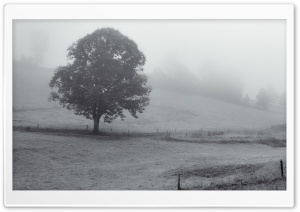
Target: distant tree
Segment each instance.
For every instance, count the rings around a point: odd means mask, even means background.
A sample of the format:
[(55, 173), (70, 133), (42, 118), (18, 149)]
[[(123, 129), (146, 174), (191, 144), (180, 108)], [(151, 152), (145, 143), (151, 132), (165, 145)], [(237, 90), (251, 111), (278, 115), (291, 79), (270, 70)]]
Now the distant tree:
[(245, 106), (249, 106), (250, 100), (248, 95), (247, 93), (243, 100), (243, 103)]
[(91, 34), (87, 35), (71, 45), (68, 49), (68, 57), (71, 62), (67, 65), (56, 68), (55, 73), (49, 85), (52, 88), (58, 88), (57, 92), (51, 92), (50, 100), (58, 100), (61, 105), (66, 108), (74, 111), (76, 115), (82, 115), (89, 119), (94, 120), (94, 128), (93, 133), (99, 134), (99, 119), (104, 116), (104, 122), (109, 123), (119, 116), (123, 120), (124, 116), (123, 111), (128, 110), (133, 117), (137, 118), (137, 113), (142, 113), (149, 102), (149, 95), (152, 89), (146, 85), (147, 81), (147, 77), (139, 73), (143, 69), (146, 59), (144, 55), (138, 48), (136, 43), (113, 28), (103, 28), (95, 31)]
[(220, 75), (220, 69), (218, 65), (218, 61), (208, 60), (204, 62), (203, 63), (201, 67), (200, 66), (199, 72), (200, 78), (204, 81), (211, 81), (215, 79), (216, 77)]
[(221, 71), (218, 67), (216, 63), (210, 62), (205, 62), (203, 66), (200, 71), (201, 82), (200, 83), (200, 92), (206, 96), (214, 98), (233, 103), (242, 104), (242, 96), (244, 84), (239, 77), (235, 74), (229, 71)]
[(154, 89), (170, 90), (171, 89), (169, 77), (166, 74), (160, 67), (155, 67), (153, 70), (153, 71), (149, 77), (149, 82), (151, 85), (153, 89)]
[(256, 97), (257, 99), (257, 106), (262, 109), (267, 109), (268, 107), (269, 101), (269, 97), (267, 91), (263, 88), (261, 88), (258, 93)]
[(279, 95), (279, 105), (284, 106), (282, 107), (286, 107), (286, 92), (285, 91), (283, 92)]
[(266, 91), (268, 95), (270, 103), (274, 103), (274, 104), (278, 103), (279, 95), (277, 91), (275, 89), (272, 84), (269, 84), (266, 89)]
[(179, 58), (177, 54), (173, 52), (168, 52), (163, 58), (160, 63), (161, 68), (165, 71), (166, 74), (170, 76), (175, 75), (178, 70), (182, 65)]
[(153, 89), (159, 89), (172, 91), (184, 93), (198, 93), (199, 81), (195, 75), (191, 72), (189, 70), (184, 64), (180, 62), (179, 58), (174, 53), (170, 53), (165, 56), (162, 60), (159, 67), (154, 68), (149, 80)]
[(14, 60), (14, 65), (20, 66), (24, 69), (32, 69), (37, 68), (37, 64), (34, 58), (33, 57), (29, 57), (22, 55), (20, 59), (18, 60)]
[(30, 46), (34, 54), (36, 64), (42, 64), (44, 60), (45, 53), (47, 52), (48, 48), (49, 37), (48, 36), (44, 30), (40, 29), (36, 29), (31, 32), (31, 46)]

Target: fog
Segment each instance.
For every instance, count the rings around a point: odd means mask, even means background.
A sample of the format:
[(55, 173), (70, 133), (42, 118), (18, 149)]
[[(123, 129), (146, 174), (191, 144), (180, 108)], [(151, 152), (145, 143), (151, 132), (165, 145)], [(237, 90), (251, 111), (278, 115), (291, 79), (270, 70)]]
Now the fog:
[(173, 75), (174, 69), (167, 67), (181, 65), (186, 73), (201, 79), (204, 73), (212, 75), (233, 76), (243, 82), (243, 95), (248, 94), (250, 98), (254, 98), (261, 87), (271, 87), (280, 93), (285, 89), (286, 62), (285, 21), (281, 20), (69, 20), (15, 20), (13, 26), (13, 59), (18, 60), (24, 57), (34, 58), (42, 67), (54, 68), (67, 63), (67, 48), (80, 38), (102, 27), (113, 27), (136, 42), (139, 48), (147, 58), (144, 70), (150, 76), (154, 70), (160, 69), (166, 75)]

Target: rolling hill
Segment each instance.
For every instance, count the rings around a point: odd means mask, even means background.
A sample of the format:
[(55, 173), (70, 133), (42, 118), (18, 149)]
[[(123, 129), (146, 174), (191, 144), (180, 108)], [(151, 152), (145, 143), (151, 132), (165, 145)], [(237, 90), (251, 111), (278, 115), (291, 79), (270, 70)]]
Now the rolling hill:
[[(273, 108), (268, 111), (264, 111), (251, 107), (247, 107), (197, 95), (152, 89), (150, 104), (146, 109), (144, 113), (139, 115), (139, 119), (135, 119), (128, 114), (124, 121), (118, 119), (110, 124), (104, 123), (101, 119), (100, 129), (104, 131), (126, 132), (129, 130), (132, 132), (151, 132), (171, 130), (184, 131), (192, 131), (201, 129), (236, 129), (253, 128), (258, 129), (286, 123), (286, 113), (284, 109), (280, 108)], [(13, 79), (13, 124), (16, 126), (35, 126), (39, 123), (39, 127), (60, 128), (85, 129), (87, 124), (91, 130), (93, 122), (82, 117), (78, 116), (63, 108), (57, 102), (48, 102), (48, 98), (51, 91), (48, 84), (53, 74), (53, 70), (35, 66), (26, 66), (18, 64), (14, 66)]]

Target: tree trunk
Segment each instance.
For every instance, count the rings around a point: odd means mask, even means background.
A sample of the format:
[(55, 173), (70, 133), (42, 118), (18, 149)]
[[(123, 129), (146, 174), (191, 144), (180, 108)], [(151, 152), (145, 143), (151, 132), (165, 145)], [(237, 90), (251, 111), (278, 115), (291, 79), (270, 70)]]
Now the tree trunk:
[(99, 134), (99, 125), (100, 117), (95, 117), (94, 120), (94, 126), (93, 133), (95, 134)]

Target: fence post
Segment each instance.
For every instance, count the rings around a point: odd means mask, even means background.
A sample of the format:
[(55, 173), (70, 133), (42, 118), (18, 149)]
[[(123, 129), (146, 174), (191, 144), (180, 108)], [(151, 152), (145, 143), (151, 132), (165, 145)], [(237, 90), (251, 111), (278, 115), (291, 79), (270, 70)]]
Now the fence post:
[(284, 175), (283, 170), (283, 162), (284, 161), (280, 160), (281, 168), (281, 173), (282, 179)]
[(180, 183), (180, 174), (178, 174), (178, 190), (181, 190)]

